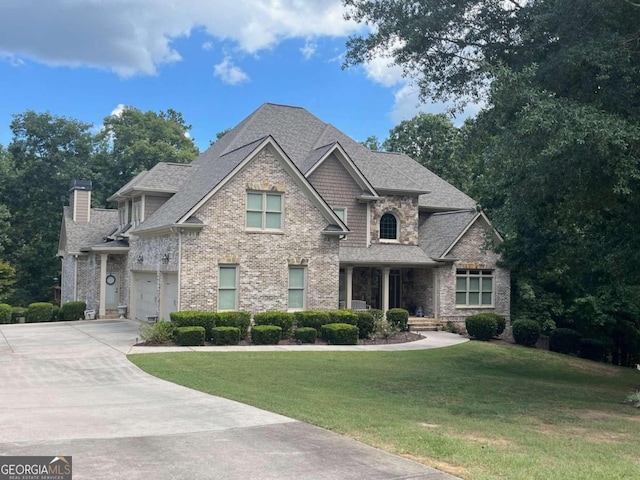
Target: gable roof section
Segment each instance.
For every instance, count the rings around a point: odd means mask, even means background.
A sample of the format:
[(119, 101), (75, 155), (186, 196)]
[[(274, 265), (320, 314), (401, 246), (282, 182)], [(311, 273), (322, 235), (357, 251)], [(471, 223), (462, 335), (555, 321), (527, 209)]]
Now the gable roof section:
[(187, 178), (192, 174), (194, 169), (197, 169), (197, 165), (163, 162), (158, 162), (151, 170), (142, 172), (124, 186), (118, 190), (115, 194), (108, 198), (108, 201), (115, 201), (136, 192), (176, 193)]
[[(190, 164), (198, 169), (191, 169), (183, 181), (184, 188), (179, 188), (175, 195), (166, 202), (137, 228), (138, 232), (174, 225), (197, 204), (243, 161), (256, 145), (268, 137), (272, 138), (287, 160), (305, 174), (331, 151), (340, 151), (344, 156), (343, 160), (352, 166), (350, 171), (359, 181), (369, 185), (374, 190), (419, 196), (419, 206), (439, 210), (466, 209), (476, 206), (473, 200), (413, 160), (404, 155), (371, 151), (331, 125), (324, 122), (302, 108), (265, 103), (216, 142)], [(134, 188), (136, 184), (123, 187)]]
[(504, 241), (499, 234), (492, 226), (489, 220), (483, 212), (478, 212), (475, 210), (467, 210), (465, 211), (460, 211), (437, 213), (432, 214), (424, 221), (419, 226), (419, 238), (420, 246), (431, 258), (438, 259), (444, 258), (455, 246), (469, 229), (479, 220), (484, 221), (487, 226), (493, 232), (494, 238), (498, 243)]
[[(159, 208), (157, 212), (139, 226), (134, 233), (139, 233), (157, 229), (167, 225), (159, 222), (157, 218), (166, 218), (169, 214), (174, 220), (171, 224), (180, 224), (191, 223), (192, 216), (221, 188), (238, 172), (243, 168), (260, 152), (269, 147), (276, 151), (276, 157), (320, 211), (325, 219), (336, 228), (326, 228), (325, 232), (333, 234), (348, 234), (350, 229), (346, 226), (307, 180), (279, 145), (270, 135), (234, 150), (226, 151), (211, 165), (217, 168), (200, 168), (201, 175), (194, 176), (187, 189), (183, 189), (171, 199)], [(161, 209), (165, 209), (161, 216), (156, 215)]]
[(63, 208), (63, 217), (58, 252), (59, 257), (65, 254), (80, 254), (82, 249), (86, 247), (99, 244), (104, 242), (104, 238), (108, 236), (117, 228), (118, 220), (118, 211), (114, 209), (91, 208), (90, 222), (73, 222), (71, 214), (71, 209), (68, 205)]

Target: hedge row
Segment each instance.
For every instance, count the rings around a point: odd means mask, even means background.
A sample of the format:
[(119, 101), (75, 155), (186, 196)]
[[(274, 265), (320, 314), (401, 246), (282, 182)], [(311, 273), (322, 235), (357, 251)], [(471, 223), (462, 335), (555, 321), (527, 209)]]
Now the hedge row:
[(35, 302), (26, 307), (13, 307), (7, 304), (0, 304), (0, 324), (18, 323), (22, 317), (26, 323), (34, 323), (64, 320), (77, 320), (83, 317), (86, 306), (85, 302), (67, 302), (62, 308), (47, 302)]
[(170, 313), (171, 322), (177, 327), (190, 326), (202, 326), (205, 330), (205, 339), (209, 342), (212, 338), (212, 332), (213, 328), (222, 326), (229, 327), (234, 327), (239, 330), (240, 338), (246, 337), (250, 324), (250, 313), (245, 311), (221, 312), (191, 311), (179, 311)]
[(465, 326), (468, 334), (478, 340), (489, 340), (494, 337), (498, 336), (503, 333), (506, 326), (506, 319), (499, 315), (492, 313), (481, 313), (469, 316), (465, 320)]

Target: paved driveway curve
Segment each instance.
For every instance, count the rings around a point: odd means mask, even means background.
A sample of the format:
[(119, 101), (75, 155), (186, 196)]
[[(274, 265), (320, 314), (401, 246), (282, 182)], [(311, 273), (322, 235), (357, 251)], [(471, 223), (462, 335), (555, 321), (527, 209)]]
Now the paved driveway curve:
[(126, 356), (139, 333), (137, 321), (104, 320), (21, 325), (0, 325), (0, 455), (73, 455), (74, 479), (313, 479), (451, 479), (455, 477), (364, 445), (323, 429), (239, 403), (206, 394), (147, 375), (128, 361)]

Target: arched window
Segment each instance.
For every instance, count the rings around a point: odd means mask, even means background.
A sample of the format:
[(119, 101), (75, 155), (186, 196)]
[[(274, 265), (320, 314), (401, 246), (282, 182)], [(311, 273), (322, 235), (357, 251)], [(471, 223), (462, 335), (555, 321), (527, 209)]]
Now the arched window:
[(397, 219), (393, 214), (389, 213), (385, 213), (381, 218), (380, 223), (380, 239), (398, 240), (397, 223)]

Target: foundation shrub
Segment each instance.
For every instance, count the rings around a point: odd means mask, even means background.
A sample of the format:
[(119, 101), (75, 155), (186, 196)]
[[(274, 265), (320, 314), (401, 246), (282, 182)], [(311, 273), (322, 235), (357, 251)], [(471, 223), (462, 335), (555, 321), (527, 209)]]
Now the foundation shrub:
[(53, 306), (51, 303), (43, 302), (36, 302), (29, 305), (26, 314), (26, 323), (33, 323), (46, 322), (50, 321), (52, 316)]
[(61, 315), (63, 320), (68, 321), (73, 321), (78, 320), (84, 318), (84, 312), (86, 309), (86, 303), (82, 301), (69, 301), (62, 305), (62, 310)]
[(224, 345), (237, 345), (240, 340), (240, 330), (238, 327), (228, 326), (220, 326), (212, 328), (212, 343), (219, 346)]
[(359, 331), (359, 338), (369, 338), (373, 333), (375, 329), (375, 323), (373, 315), (367, 311), (361, 311), (357, 313), (358, 318), (357, 322), (357, 326)]
[(358, 317), (356, 313), (352, 311), (348, 310), (332, 310), (327, 312), (329, 316), (329, 323), (343, 323), (350, 324), (356, 326), (358, 321)]
[(560, 353), (566, 354), (577, 355), (580, 348), (581, 335), (578, 331), (568, 328), (557, 328), (551, 332), (549, 336), (549, 350)]
[(205, 341), (205, 328), (201, 326), (185, 326), (181, 327), (176, 327), (174, 331), (174, 340), (177, 345), (186, 346), (203, 346)]
[(201, 311), (187, 310), (169, 313), (171, 321), (176, 328), (180, 327), (195, 326), (203, 327), (205, 330), (205, 339), (210, 341), (212, 328), (216, 326), (216, 322), (218, 314), (214, 312)]
[(301, 327), (296, 329), (294, 333), (295, 339), (298, 343), (305, 344), (315, 344), (317, 337), (317, 330), (312, 327)]
[(277, 311), (265, 312), (254, 315), (254, 325), (266, 325), (279, 326), (282, 330), (281, 334), (283, 338), (288, 338), (291, 336), (295, 318), (293, 313)]
[(239, 329), (241, 339), (247, 337), (249, 328), (251, 323), (251, 313), (247, 311), (228, 311), (226, 312), (218, 312), (217, 315), (216, 326), (220, 326), (235, 327)]
[(515, 342), (520, 345), (527, 346), (534, 346), (540, 337), (541, 327), (537, 321), (528, 319), (518, 319), (512, 323), (512, 332)]
[(404, 331), (408, 331), (408, 323), (409, 313), (407, 310), (399, 308), (395, 308), (388, 310), (386, 315), (387, 321), (393, 325), (397, 326), (399, 330)]
[(317, 334), (319, 334), (322, 325), (330, 323), (330, 317), (327, 311), (300, 311), (294, 313), (295, 319), (295, 323), (297, 328), (304, 328), (308, 327), (316, 329)]
[(57, 306), (58, 305), (53, 305), (51, 319), (50, 321), (57, 321), (61, 320), (61, 307)]
[(11, 323), (17, 323), (19, 322), (19, 318), (24, 317), (25, 317), (27, 309), (28, 308), (22, 307), (12, 307), (11, 319)]
[(6, 304), (0, 304), (0, 324), (7, 324), (11, 323), (12, 317), (12, 308), (10, 305)]
[(478, 314), (469, 316), (465, 320), (465, 326), (468, 334), (478, 340), (486, 341), (496, 336), (498, 326), (495, 318), (486, 314)]
[(251, 339), (253, 344), (258, 345), (267, 345), (278, 344), (281, 338), (282, 334), (282, 329), (280, 326), (272, 325), (254, 325), (251, 330)]
[(160, 322), (152, 323), (142, 324), (140, 329), (141, 339), (148, 344), (158, 345), (171, 343), (174, 338), (175, 325), (171, 322), (165, 321), (158, 321)]
[(335, 345), (352, 345), (358, 343), (358, 335), (359, 331), (357, 326), (345, 323), (334, 323), (330, 324), (324, 325), (321, 328), (323, 338), (329, 343)]

